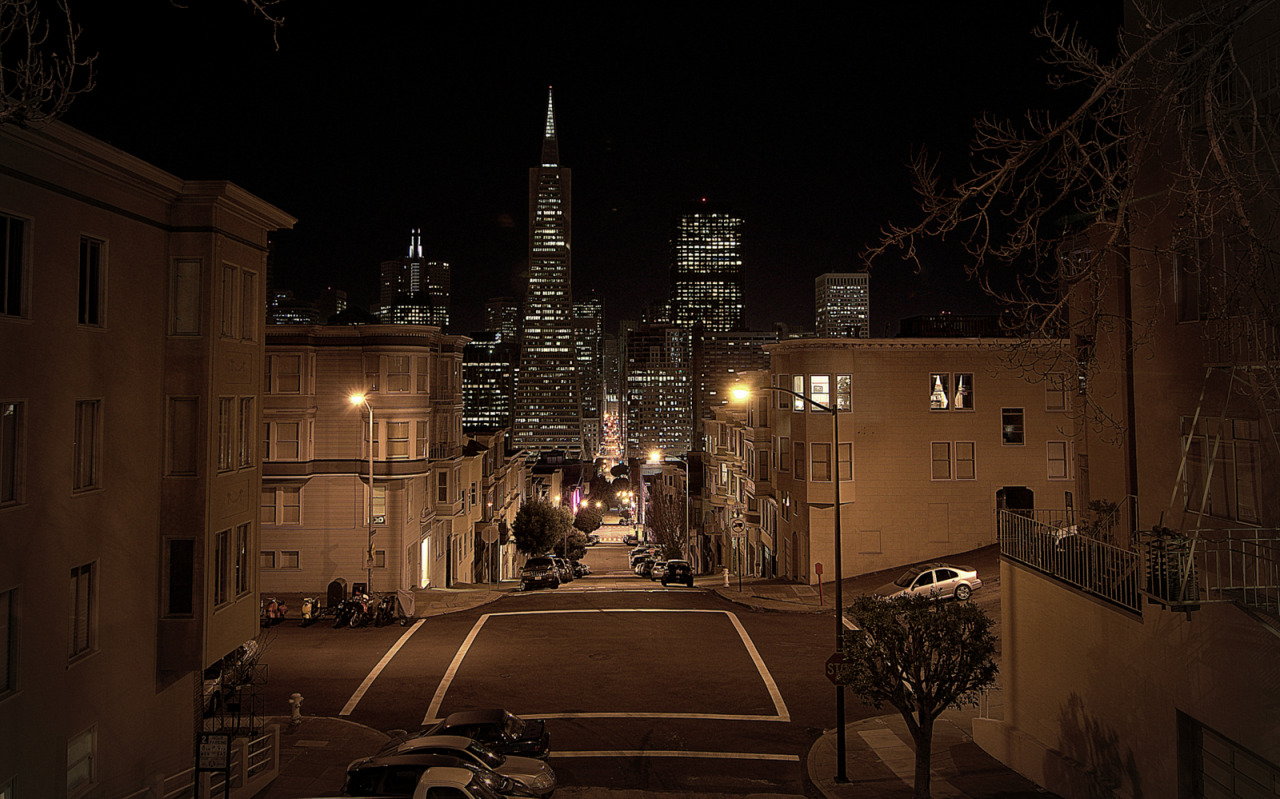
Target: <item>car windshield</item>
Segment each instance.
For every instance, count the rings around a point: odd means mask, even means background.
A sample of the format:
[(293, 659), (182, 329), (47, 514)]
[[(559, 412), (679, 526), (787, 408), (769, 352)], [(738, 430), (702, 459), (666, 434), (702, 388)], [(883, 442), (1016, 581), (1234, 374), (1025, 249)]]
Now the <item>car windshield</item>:
[(524, 727), (523, 720), (511, 713), (506, 713), (503, 727), (507, 737), (515, 739), (519, 737)]
[(526, 568), (534, 569), (543, 568), (550, 568), (554, 565), (550, 558), (532, 558), (527, 561)]
[(920, 573), (918, 570), (904, 572), (899, 578), (895, 580), (893, 584), (899, 587), (904, 588), (909, 587), (915, 579)]
[(473, 740), (468, 745), (466, 749), (491, 769), (497, 769), (505, 762), (505, 758), (482, 744)]

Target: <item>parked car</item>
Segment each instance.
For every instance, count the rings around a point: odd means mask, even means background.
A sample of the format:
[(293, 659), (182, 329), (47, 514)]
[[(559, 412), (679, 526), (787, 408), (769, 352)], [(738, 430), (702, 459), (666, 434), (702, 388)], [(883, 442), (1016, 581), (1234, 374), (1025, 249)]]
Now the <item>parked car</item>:
[(955, 598), (961, 601), (967, 600), (974, 591), (982, 587), (982, 583), (975, 570), (965, 566), (942, 563), (930, 563), (913, 567), (905, 572), (892, 583), (880, 587), (875, 593), (884, 598), (908, 595), (921, 595), (938, 599)]
[(556, 788), (555, 774), (547, 764), (537, 759), (512, 755), (504, 755), (475, 740), (461, 736), (447, 735), (419, 735), (388, 747), (391, 751), (384, 750), (384, 754), (411, 754), (415, 753), (447, 755), (473, 761), (517, 782), (539, 797), (549, 796)]
[(569, 561), (565, 558), (557, 556), (553, 558), (559, 571), (561, 583), (570, 582), (574, 579), (574, 571)]
[(541, 587), (558, 588), (561, 582), (559, 568), (552, 557), (534, 557), (528, 559), (521, 571), (520, 576), (522, 588), (526, 590)]
[[(385, 797), (389, 799), (417, 799), (419, 787), (424, 785), (423, 776), (429, 771), (437, 771), (425, 784), (425, 788), (442, 787), (440, 769), (462, 769), (473, 775), (470, 779), (485, 787), (490, 793), (477, 793), (477, 796), (530, 796), (529, 791), (521, 784), (490, 769), (454, 756), (431, 754), (410, 754), (369, 757), (354, 761), (348, 765), (345, 783), (340, 795), (355, 797)], [(454, 776), (461, 782), (461, 775)]]
[(633, 568), (638, 561), (643, 558), (655, 555), (658, 551), (658, 547), (651, 545), (643, 545), (632, 550), (629, 554), (630, 563)]
[(683, 583), (692, 588), (694, 582), (693, 571), (691, 565), (687, 560), (679, 559), (673, 559), (666, 562), (666, 568), (661, 580), (664, 586), (670, 583)]
[(525, 719), (506, 710), (494, 708), (452, 713), (443, 721), (423, 732), (422, 734), (463, 736), (478, 741), (501, 754), (546, 759), (549, 752), (549, 736), (544, 719)]
[(571, 565), (575, 578), (583, 577), (591, 573), (591, 569), (589, 565), (583, 563), (577, 560), (571, 560)]
[(624, 545), (633, 546), (637, 544), (639, 540), (635, 534), (629, 534), (623, 537), (623, 541)]
[(646, 556), (638, 560), (633, 569), (637, 576), (649, 578), (656, 559), (651, 556)]
[(667, 561), (665, 560), (656, 560), (653, 563), (649, 573), (649, 578), (656, 581), (661, 579), (665, 573)]
[(596, 534), (592, 533), (587, 535), (587, 546), (594, 546), (600, 544), (600, 537)]

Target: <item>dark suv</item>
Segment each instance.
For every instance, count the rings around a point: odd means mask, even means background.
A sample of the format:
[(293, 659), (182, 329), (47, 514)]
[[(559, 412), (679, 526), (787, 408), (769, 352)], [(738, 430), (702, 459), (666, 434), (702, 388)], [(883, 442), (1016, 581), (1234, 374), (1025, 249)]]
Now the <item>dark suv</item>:
[(561, 582), (559, 569), (554, 559), (550, 557), (541, 556), (528, 559), (521, 571), (520, 577), (523, 590), (541, 587), (559, 588)]
[(666, 569), (662, 576), (661, 581), (664, 586), (670, 583), (683, 583), (689, 587), (693, 587), (693, 573), (692, 568), (688, 561), (680, 559), (666, 561)]

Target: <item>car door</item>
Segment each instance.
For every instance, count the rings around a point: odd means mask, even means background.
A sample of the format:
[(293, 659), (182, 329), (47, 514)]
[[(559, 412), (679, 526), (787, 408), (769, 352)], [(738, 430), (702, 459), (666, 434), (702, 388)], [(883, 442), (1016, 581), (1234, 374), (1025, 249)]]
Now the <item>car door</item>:
[(934, 586), (938, 596), (944, 598), (954, 596), (955, 590), (958, 580), (959, 575), (957, 571), (945, 568), (936, 570), (935, 575), (936, 581)]
[(935, 578), (933, 570), (928, 570), (923, 572), (917, 577), (912, 586), (911, 592), (913, 595), (932, 596), (934, 592), (934, 586)]

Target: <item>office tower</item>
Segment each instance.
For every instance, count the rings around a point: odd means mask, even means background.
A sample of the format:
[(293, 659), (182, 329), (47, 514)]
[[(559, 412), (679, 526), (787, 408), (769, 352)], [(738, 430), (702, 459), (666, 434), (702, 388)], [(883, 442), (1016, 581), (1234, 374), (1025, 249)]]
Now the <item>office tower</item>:
[(462, 426), (464, 432), (485, 431), (510, 428), (512, 424), (512, 403), (514, 391), (518, 345), (504, 339), (500, 333), (492, 331), (471, 333), (471, 341), (464, 346), (462, 371), (464, 406)]
[(491, 297), (485, 304), (485, 330), (500, 333), (504, 341), (515, 343), (519, 341), (520, 316), (521, 312), (520, 304), (514, 297)]
[(741, 373), (769, 369), (770, 357), (764, 346), (778, 342), (778, 334), (774, 331), (765, 332), (739, 331), (715, 333), (695, 329), (692, 336), (693, 415), (694, 420), (713, 418), (715, 409), (729, 403), (731, 387), (736, 384)]
[(378, 316), (386, 323), (432, 325), (444, 329), (448, 328), (451, 282), (451, 266), (446, 262), (426, 259), (423, 254), (420, 228), (411, 231), (411, 239), (408, 254), (400, 259), (384, 261), (381, 266)]
[(620, 352), (618, 337), (607, 333), (603, 339), (603, 381), (604, 403), (602, 407), (602, 440), (600, 456), (615, 460), (621, 458), (623, 451), (620, 397), (622, 392), (621, 387), (621, 375)]
[(594, 458), (599, 451), (602, 440), (601, 428), (603, 404), (603, 302), (595, 295), (573, 301), (575, 338), (583, 424), (584, 458)]
[(708, 332), (723, 332), (743, 329), (745, 316), (742, 241), (743, 220), (733, 214), (728, 205), (703, 201), (687, 204), (674, 220), (671, 243), (671, 323), (690, 329), (700, 322)]
[(582, 455), (582, 428), (571, 295), (571, 171), (559, 165), (558, 142), (552, 95), (549, 89), (540, 165), (530, 170), (529, 282), (526, 297), (515, 407), (514, 446), (536, 453), (558, 450), (573, 458)]
[(827, 273), (815, 278), (815, 305), (816, 335), (821, 338), (845, 337), (868, 338), (870, 334), (869, 325), (869, 276), (867, 272), (852, 273)]
[(692, 436), (692, 416), (690, 366), (690, 337), (687, 330), (673, 325), (643, 325), (627, 334), (626, 415), (627, 457), (644, 459), (654, 448), (669, 456), (685, 454), (690, 447)]

